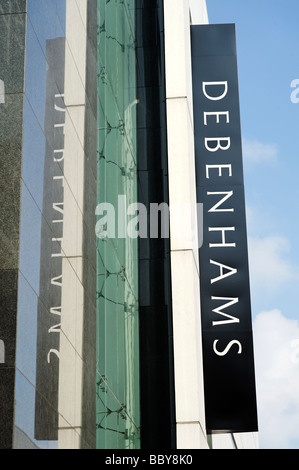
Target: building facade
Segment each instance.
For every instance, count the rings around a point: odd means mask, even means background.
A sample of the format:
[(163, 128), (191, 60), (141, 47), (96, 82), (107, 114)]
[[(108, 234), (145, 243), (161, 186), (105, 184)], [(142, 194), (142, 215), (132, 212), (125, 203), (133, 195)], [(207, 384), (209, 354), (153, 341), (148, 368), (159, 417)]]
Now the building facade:
[(191, 25), (209, 24), (205, 1), (168, 0), (6, 0), (0, 4), (0, 29), (2, 41), (0, 53), (0, 170), (1, 199), (0, 386), (0, 448), (83, 449), (171, 449), (256, 448), (257, 442), (256, 429), (227, 429), (215, 434), (207, 429), (203, 359), (199, 246), (201, 242), (200, 214), (198, 210), (192, 66)]

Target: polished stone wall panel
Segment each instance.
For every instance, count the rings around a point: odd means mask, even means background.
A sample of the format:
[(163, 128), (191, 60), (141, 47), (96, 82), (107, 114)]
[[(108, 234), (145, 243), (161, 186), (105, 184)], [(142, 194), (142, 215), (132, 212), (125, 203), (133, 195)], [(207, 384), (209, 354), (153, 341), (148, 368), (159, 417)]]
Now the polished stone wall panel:
[(0, 58), (1, 68), (0, 72), (1, 88), (0, 111), (0, 214), (0, 267), (0, 304), (1, 308), (0, 323), (0, 336), (1, 346), (0, 371), (0, 449), (12, 449), (12, 438), (14, 411), (15, 370), (16, 358), (17, 299), (18, 295), (18, 269), (20, 222), (21, 176), (22, 142), (24, 86), (25, 36), (26, 14), (25, 15), (26, 2), (15, 2), (3, 1), (0, 6)]
[(2, 373), (3, 368), (13, 368), (15, 365), (15, 346), (16, 342), (15, 333), (17, 301), (18, 274), (16, 269), (7, 270), (2, 268), (0, 271), (0, 301), (1, 309), (0, 324), (1, 338), (6, 338), (5, 345), (5, 363), (0, 365), (0, 373)]
[(19, 178), (21, 174), (21, 170), (22, 164), (21, 160), (22, 156), (22, 129), (23, 107), (23, 100), (24, 98), (22, 93), (5, 94), (5, 103), (0, 104), (0, 120), (1, 124), (0, 129), (0, 178)]
[(19, 225), (20, 213), (20, 179), (16, 178), (10, 180), (0, 179), (0, 192), (1, 196), (0, 215), (0, 247), (1, 269), (15, 269), (18, 267), (19, 249), (19, 239), (20, 229)]
[(4, 369), (0, 368), (0, 398), (1, 396), (0, 405), (1, 422), (0, 435), (0, 445), (1, 449), (12, 449), (13, 422), (12, 417), (14, 410), (14, 401), (10, 398), (14, 396), (15, 376), (15, 367)]
[(1, 47), (0, 52), (1, 74), (0, 78), (4, 81), (6, 94), (15, 93), (22, 93), (24, 84), (24, 70), (25, 48), (24, 37), (25, 39), (26, 14), (22, 13), (18, 14), (10, 14), (6, 14), (0, 15), (0, 39)]
[(27, 9), (27, 0), (2, 0), (0, 6), (0, 15), (16, 13), (26, 13)]
[[(6, 256), (6, 266), (19, 268), (18, 279), (19, 283), (16, 288), (18, 317), (16, 373), (15, 401), (15, 433), (14, 448), (66, 448), (95, 448), (95, 355), (96, 247), (94, 227), (95, 223), (96, 183), (96, 0), (80, 1), (68, 0), (68, 32), (66, 26), (66, 2), (62, 0), (28, 0), (28, 2), (0, 2), (0, 21), (2, 12), (17, 13), (24, 8), (26, 27), (26, 61), (12, 80), (9, 69), (1, 79), (5, 89), (5, 104), (0, 94), (0, 112), (7, 118), (0, 141), (0, 150), (4, 149), (0, 167), (0, 178), (17, 178), (11, 188), (19, 187), (20, 198), (14, 197), (10, 218), (16, 211), (20, 225), (15, 226), (13, 236), (20, 239), (20, 249), (15, 250), (15, 255)], [(63, 335), (63, 370), (59, 377), (59, 404), (44, 393), (45, 389), (55, 386), (55, 380), (46, 375), (36, 378), (36, 356), (47, 357), (48, 350), (37, 336), (39, 320), (36, 313), (49, 318), (48, 292), (56, 272), (51, 271), (48, 278), (43, 273), (46, 265), (41, 256), (46, 246), (42, 243), (42, 227), (53, 253), (61, 254), (65, 276), (63, 287), (64, 298), (70, 297), (71, 306), (67, 307), (62, 331), (59, 326), (60, 318), (52, 314), (52, 335)], [(44, 210), (45, 204), (50, 204), (54, 194), (49, 185), (46, 189), (44, 175), (46, 158), (62, 157), (62, 153), (54, 154), (58, 144), (63, 147), (66, 135), (71, 145), (68, 149), (68, 164), (66, 172), (63, 158), (56, 162), (56, 180), (64, 183), (63, 191), (67, 196), (67, 207), (76, 212), (68, 218), (71, 223), (64, 226), (64, 235), (69, 241), (62, 246), (59, 240), (59, 224), (53, 224), (53, 213)], [(51, 87), (51, 98), (47, 100), (47, 70), (62, 66), (47, 51), (54, 43), (64, 45), (59, 53), (67, 58), (68, 86), (67, 104), (64, 95), (64, 84), (54, 72)], [(16, 61), (19, 55), (12, 26), (21, 27), (16, 18), (3, 19), (0, 33), (12, 41)], [(54, 128), (55, 122), (50, 121), (55, 96), (55, 112), (66, 115), (67, 127)], [(37, 439), (35, 424), (43, 414), (42, 428), (44, 440)], [(15, 119), (5, 114), (9, 104), (14, 111)], [(12, 71), (16, 66), (14, 60), (7, 56), (6, 61), (11, 63)], [(85, 52), (81, 39), (88, 36)], [(7, 217), (7, 211), (5, 203), (2, 210), (3, 217)], [(11, 246), (15, 249), (18, 245), (11, 236)], [(7, 240), (8, 226), (1, 231)], [(76, 31), (72, 26), (75, 19), (79, 27)], [(11, 198), (17, 193), (10, 190)], [(17, 96), (21, 104), (17, 108)], [(19, 122), (22, 130), (17, 132)], [(57, 430), (53, 434), (53, 423)], [(52, 421), (57, 414), (59, 419)], [(80, 176), (80, 164), (83, 170)], [(17, 90), (19, 94), (11, 94)]]

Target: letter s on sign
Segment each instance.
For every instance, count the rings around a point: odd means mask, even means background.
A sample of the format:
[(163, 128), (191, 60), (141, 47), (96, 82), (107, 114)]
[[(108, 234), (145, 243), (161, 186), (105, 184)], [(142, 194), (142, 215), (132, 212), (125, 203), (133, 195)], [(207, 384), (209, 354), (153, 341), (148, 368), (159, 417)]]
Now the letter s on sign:
[(239, 348), (238, 350), (238, 354), (241, 354), (242, 352), (242, 346), (240, 342), (236, 340), (231, 340), (223, 351), (219, 351), (216, 349), (216, 345), (219, 340), (215, 340), (213, 344), (213, 351), (219, 356), (225, 356), (234, 344), (238, 344)]

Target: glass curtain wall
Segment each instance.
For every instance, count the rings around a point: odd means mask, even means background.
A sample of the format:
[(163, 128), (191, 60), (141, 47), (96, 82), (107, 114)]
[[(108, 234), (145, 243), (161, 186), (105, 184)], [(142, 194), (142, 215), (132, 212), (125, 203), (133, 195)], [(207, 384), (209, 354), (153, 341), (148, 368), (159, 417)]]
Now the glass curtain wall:
[[(97, 240), (98, 253), (97, 260), (97, 448), (117, 448), (132, 449), (140, 447), (139, 370), (138, 273), (138, 247), (136, 213), (133, 204), (137, 202), (136, 121), (136, 64), (135, 41), (135, 0), (98, 0), (98, 106), (97, 163), (98, 172)], [(134, 210), (128, 214), (129, 207)], [(130, 235), (130, 226), (133, 230)]]
[[(51, 313), (51, 307), (61, 306), (60, 300), (51, 289), (51, 278), (55, 276), (54, 271), (58, 269), (62, 258), (51, 257), (52, 253), (59, 253), (61, 248), (59, 243), (51, 240), (61, 238), (62, 223), (53, 224), (52, 202), (63, 202), (61, 179), (64, 167), (53, 161), (53, 150), (61, 147), (63, 139), (62, 130), (65, 117), (65, 107), (63, 102), (64, 80), (66, 1), (44, 1), (29, 0), (17, 3), (24, 6), (24, 19), (26, 27), (25, 48), (25, 71), (19, 63), (20, 71), (24, 76), (23, 115), (23, 132), (21, 156), (20, 213), (20, 246), (18, 264), (18, 286), (16, 358), (13, 448), (57, 448), (58, 408), (58, 358), (51, 354), (51, 360), (47, 362), (47, 356), (51, 348), (59, 349), (59, 324), (60, 315)], [(41, 330), (45, 331), (51, 344), (41, 339)], [(10, 35), (16, 35), (17, 31), (12, 24), (9, 31)], [(52, 321), (51, 326), (56, 326), (52, 333), (48, 333), (50, 326), (47, 321)], [(52, 179), (57, 175), (59, 180)], [(2, 2), (7, 4), (16, 2)]]
[[(5, 44), (11, 48), (6, 52), (5, 74), (0, 74), (5, 84), (7, 105), (1, 103), (0, 118), (9, 112), (12, 127), (8, 136), (12, 142), (1, 152), (2, 134), (0, 138), (0, 156), (7, 154), (6, 160), (9, 179), (16, 178), (13, 187), (18, 190), (14, 196), (2, 196), (1, 203), (6, 202), (10, 221), (14, 209), (16, 227), (11, 245), (15, 247), (11, 264), (7, 266), (7, 279), (13, 275), (14, 292), (7, 287), (7, 307), (3, 312), (3, 318), (9, 321), (9, 335), (13, 339), (5, 342), (17, 355), (7, 357), (8, 385), (1, 379), (0, 396), (5, 385), (5, 394), (10, 401), (0, 414), (0, 422), (13, 422), (0, 437), (0, 448), (95, 448), (95, 395), (96, 247), (95, 225), (96, 187), (96, 25), (96, 0), (8, 0), (0, 3), (0, 34), (6, 33)], [(15, 383), (11, 376), (15, 369)], [(7, 189), (12, 186), (8, 180)], [(19, 239), (19, 253), (16, 247)]]

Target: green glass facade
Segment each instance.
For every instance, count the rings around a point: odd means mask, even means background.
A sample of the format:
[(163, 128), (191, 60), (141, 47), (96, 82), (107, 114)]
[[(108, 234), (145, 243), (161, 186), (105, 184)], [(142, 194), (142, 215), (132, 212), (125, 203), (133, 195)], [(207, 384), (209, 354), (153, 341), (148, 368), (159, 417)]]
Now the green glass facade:
[(103, 232), (97, 243), (97, 417), (96, 421), (97, 433), (96, 448), (117, 448), (132, 449), (140, 447), (140, 415), (139, 368), (138, 267), (138, 240), (129, 236), (126, 229), (128, 221), (124, 216), (129, 205), (137, 202), (136, 104), (135, 8), (135, 0), (114, 0), (109, 2), (98, 0), (98, 24), (97, 28), (98, 54), (97, 150), (98, 204), (105, 203), (111, 204), (115, 212), (115, 238), (103, 225)]

